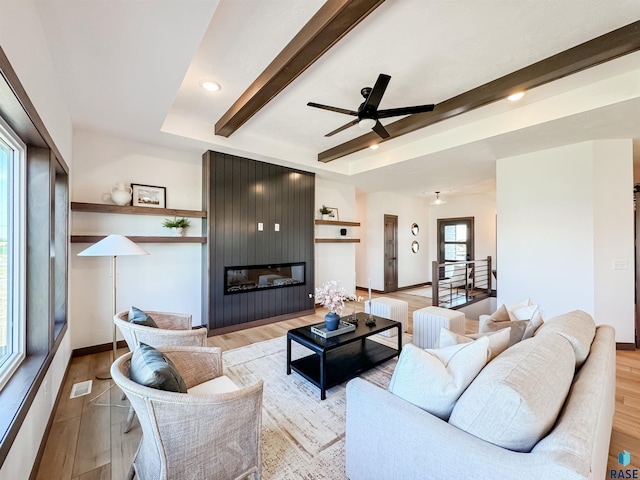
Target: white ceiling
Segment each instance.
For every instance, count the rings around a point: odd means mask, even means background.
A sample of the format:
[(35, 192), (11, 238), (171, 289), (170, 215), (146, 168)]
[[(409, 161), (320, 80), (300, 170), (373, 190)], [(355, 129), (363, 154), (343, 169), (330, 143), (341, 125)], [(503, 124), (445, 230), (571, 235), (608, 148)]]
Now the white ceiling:
[[(387, 0), (228, 139), (213, 135), (213, 125), (324, 3), (316, 0), (36, 0), (61, 86), (76, 128), (194, 151), (198, 155), (209, 148), (317, 172), (320, 176), (357, 185), (361, 191), (387, 191), (415, 195), (439, 190), (461, 195), (495, 189), (495, 158), (592, 139), (640, 137), (640, 54), (633, 54), (532, 90), (520, 103), (499, 102), (382, 144), (377, 151), (365, 150), (326, 164), (316, 162), (318, 153), (364, 133), (355, 126), (327, 139), (324, 134), (348, 122), (351, 117), (306, 106), (308, 100), (354, 110), (361, 103), (360, 88), (372, 85), (380, 72), (393, 76), (379, 108), (441, 102), (525, 66), (640, 19), (640, 2), (636, 0)], [(198, 85), (205, 78), (221, 83), (222, 91), (209, 94)]]

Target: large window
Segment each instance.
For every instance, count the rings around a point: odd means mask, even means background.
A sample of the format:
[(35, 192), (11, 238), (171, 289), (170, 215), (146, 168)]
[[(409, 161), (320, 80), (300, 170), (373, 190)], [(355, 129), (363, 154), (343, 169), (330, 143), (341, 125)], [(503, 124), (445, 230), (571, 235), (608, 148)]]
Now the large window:
[(25, 277), (24, 248), (25, 202), (24, 190), (25, 180), (25, 147), (15, 133), (0, 119), (0, 390), (25, 356), (25, 297), (24, 293)]

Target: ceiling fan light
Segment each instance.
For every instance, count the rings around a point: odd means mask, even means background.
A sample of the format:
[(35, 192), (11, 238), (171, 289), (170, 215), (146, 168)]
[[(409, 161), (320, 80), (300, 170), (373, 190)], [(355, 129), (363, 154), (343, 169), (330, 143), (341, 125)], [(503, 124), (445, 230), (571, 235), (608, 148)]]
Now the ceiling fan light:
[(361, 129), (372, 129), (376, 124), (376, 119), (364, 118), (359, 120), (358, 125)]

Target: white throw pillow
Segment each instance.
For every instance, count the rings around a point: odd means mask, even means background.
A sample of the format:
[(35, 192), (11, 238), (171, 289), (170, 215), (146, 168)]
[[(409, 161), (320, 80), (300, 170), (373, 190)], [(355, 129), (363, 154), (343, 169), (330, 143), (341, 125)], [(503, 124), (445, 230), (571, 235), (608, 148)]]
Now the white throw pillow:
[(442, 348), (463, 343), (469, 343), (485, 336), (489, 338), (489, 342), (487, 356), (487, 362), (489, 362), (498, 355), (508, 348), (510, 339), (511, 328), (509, 327), (493, 332), (465, 335), (467, 336), (457, 334), (446, 328), (442, 327), (440, 331), (440, 335), (438, 343), (438, 348)]
[(412, 344), (408, 344), (404, 346), (390, 382), (389, 391), (399, 397), (444, 420), (448, 419), (456, 401), (485, 365), (487, 360), (487, 352), (489, 341), (489, 337), (483, 337), (473, 342), (450, 346), (445, 348), (424, 350)]

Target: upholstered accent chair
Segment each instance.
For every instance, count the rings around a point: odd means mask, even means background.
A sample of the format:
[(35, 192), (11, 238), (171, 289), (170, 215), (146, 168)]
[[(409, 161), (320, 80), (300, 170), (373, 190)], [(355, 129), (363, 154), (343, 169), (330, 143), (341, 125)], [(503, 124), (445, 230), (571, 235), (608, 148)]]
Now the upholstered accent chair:
[(154, 347), (161, 346), (206, 346), (207, 328), (192, 329), (192, 316), (187, 314), (150, 311), (145, 311), (157, 324), (158, 328), (135, 324), (127, 321), (129, 311), (123, 311), (115, 314), (114, 321), (124, 338), (130, 351), (134, 351), (141, 342)]
[[(170, 392), (144, 386), (130, 380), (131, 352), (120, 357), (111, 365), (111, 374), (114, 381), (126, 395), (136, 412), (142, 428), (142, 439), (127, 478), (166, 480), (237, 479), (252, 475), (254, 479), (261, 479), (261, 419), (263, 391), (263, 381), (244, 388), (238, 388), (226, 377), (222, 375), (222, 349), (215, 347), (158, 347), (158, 351), (162, 352), (175, 366), (187, 386), (187, 393)], [(227, 379), (216, 387), (217, 379)]]
[[(207, 328), (192, 329), (192, 316), (187, 314), (150, 311), (145, 311), (153, 320), (157, 324), (158, 328), (135, 324), (127, 320), (130, 311), (121, 311), (114, 316), (114, 321), (124, 338), (130, 351), (134, 351), (141, 342), (153, 347), (166, 346), (207, 346)], [(134, 408), (130, 408), (124, 433), (129, 433), (135, 414)]]

